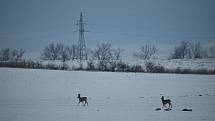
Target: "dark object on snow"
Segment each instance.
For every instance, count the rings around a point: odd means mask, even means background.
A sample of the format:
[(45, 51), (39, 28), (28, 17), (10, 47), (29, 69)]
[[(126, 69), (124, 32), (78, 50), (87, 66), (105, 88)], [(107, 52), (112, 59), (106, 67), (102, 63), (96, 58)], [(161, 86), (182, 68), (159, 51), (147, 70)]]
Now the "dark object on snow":
[(87, 97), (81, 97), (79, 93), (77, 98), (79, 98), (79, 103), (78, 103), (79, 105), (81, 101), (83, 105), (84, 102), (84, 107), (86, 103), (88, 107)]
[(192, 111), (192, 109), (182, 109), (182, 111)]
[(156, 111), (161, 110), (161, 108), (157, 108), (154, 110), (158, 110)]
[(173, 110), (170, 108), (168, 108), (163, 110), (168, 111)]
[(198, 96), (202, 96), (200, 93)]

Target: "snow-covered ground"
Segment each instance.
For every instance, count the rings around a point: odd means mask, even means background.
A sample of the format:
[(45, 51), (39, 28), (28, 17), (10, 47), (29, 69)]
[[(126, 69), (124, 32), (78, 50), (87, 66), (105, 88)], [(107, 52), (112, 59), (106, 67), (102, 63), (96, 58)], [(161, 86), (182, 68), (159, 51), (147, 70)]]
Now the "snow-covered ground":
[[(0, 68), (0, 121), (215, 121), (215, 75), (192, 75), (170, 74), (121, 73), (103, 72), (66, 71), (41, 70)], [(174, 108), (170, 111), (165, 111), (163, 110), (157, 111), (154, 109), (162, 107), (161, 100), (162, 95), (171, 99)], [(78, 101), (77, 96), (78, 93), (89, 98), (89, 106), (76, 105)], [(180, 111), (184, 108), (191, 109), (194, 111), (188, 112)]]

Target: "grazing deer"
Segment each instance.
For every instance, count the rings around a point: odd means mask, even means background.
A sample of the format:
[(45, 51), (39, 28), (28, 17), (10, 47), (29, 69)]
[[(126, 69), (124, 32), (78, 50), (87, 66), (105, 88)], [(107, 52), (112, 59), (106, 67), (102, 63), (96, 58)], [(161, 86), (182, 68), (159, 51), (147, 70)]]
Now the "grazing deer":
[(164, 99), (164, 96), (161, 97), (161, 98), (163, 106), (162, 105), (162, 109), (167, 103), (169, 105), (169, 109), (172, 108), (171, 100), (169, 99)]
[(77, 98), (79, 98), (79, 102), (78, 105), (79, 105), (81, 101), (83, 105), (84, 102), (84, 107), (86, 103), (88, 107), (87, 97), (81, 97), (79, 93)]

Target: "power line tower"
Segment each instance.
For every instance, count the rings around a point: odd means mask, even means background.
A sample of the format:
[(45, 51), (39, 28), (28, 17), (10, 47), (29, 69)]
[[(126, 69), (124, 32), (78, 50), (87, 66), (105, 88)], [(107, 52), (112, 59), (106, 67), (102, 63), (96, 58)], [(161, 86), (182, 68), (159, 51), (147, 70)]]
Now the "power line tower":
[(81, 11), (80, 15), (80, 19), (79, 19), (77, 24), (75, 24), (79, 26), (79, 31), (78, 29), (79, 34), (78, 45), (79, 54), (80, 68), (84, 67), (83, 66), (83, 60), (87, 60), (87, 55), (86, 46), (85, 42), (84, 33), (87, 32), (84, 28), (84, 24), (85, 25), (87, 24), (83, 22), (83, 16)]

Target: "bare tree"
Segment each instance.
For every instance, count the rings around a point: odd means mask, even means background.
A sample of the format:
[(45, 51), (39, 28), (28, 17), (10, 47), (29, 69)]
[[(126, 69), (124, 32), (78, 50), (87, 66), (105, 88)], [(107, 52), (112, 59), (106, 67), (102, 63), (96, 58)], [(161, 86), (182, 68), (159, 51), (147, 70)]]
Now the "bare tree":
[(112, 56), (112, 45), (109, 43), (100, 43), (102, 44), (98, 44), (97, 47), (93, 52), (93, 57), (98, 60), (111, 60)]
[(145, 60), (147, 60), (151, 59), (151, 57), (159, 50), (153, 45), (149, 45), (147, 44), (141, 47), (139, 52), (138, 53), (134, 53), (134, 57)]
[(57, 59), (57, 55), (56, 54), (54, 51), (55, 51), (55, 46), (53, 42), (52, 44), (50, 44), (44, 48), (43, 52), (41, 56), (42, 59), (47, 60), (56, 60)]
[(190, 49), (189, 51), (190, 46), (190, 42), (185, 40), (181, 42), (178, 48), (179, 50), (179, 54), (181, 58), (185, 58), (191, 56), (189, 55), (190, 53)]
[(122, 55), (121, 55), (124, 50), (125, 49), (118, 48), (117, 49), (113, 49), (113, 59), (116, 60), (121, 60), (122, 56), (121, 58)]
[(70, 57), (71, 52), (70, 54), (70, 48), (68, 47), (65, 48), (64, 47), (60, 53), (60, 56), (62, 57), (60, 57), (63, 62), (63, 63), (68, 60), (70, 60), (71, 55)]
[(192, 42), (184, 40), (185, 41), (181, 41), (181, 43), (177, 46), (175, 46), (173, 53), (170, 58), (173, 59), (182, 59), (186, 58), (190, 59), (193, 58), (195, 59), (200, 58), (204, 58), (208, 57), (208, 53), (207, 50), (205, 50), (200, 42)]
[(200, 42), (196, 42), (198, 43), (192, 43), (191, 46), (190, 51), (191, 49), (192, 57), (190, 58), (202, 58), (201, 55), (202, 46), (201, 46)]
[(203, 48), (201, 43), (199, 42), (195, 43), (192, 43), (190, 48), (191, 54), (191, 58), (196, 58), (194, 59), (199, 58), (204, 58), (208, 56), (208, 54), (207, 50), (206, 50)]
[(10, 57), (10, 51), (12, 51), (8, 48), (4, 48), (6, 49), (2, 49), (0, 53), (1, 58), (0, 56), (1, 60), (2, 61), (9, 61)]
[(175, 46), (173, 53), (170, 58), (173, 59), (181, 59), (188, 58), (190, 55), (190, 42), (185, 40), (184, 41), (180, 41), (182, 42), (177, 46)]
[(215, 44), (214, 44), (210, 46), (209, 49), (209, 55), (214, 58), (215, 56)]
[(62, 43), (57, 43), (56, 45), (55, 52), (57, 56), (57, 59), (60, 60), (62, 59), (61, 53), (64, 51), (65, 47)]
[(71, 49), (72, 53), (72, 60), (78, 59), (79, 53), (79, 49), (77, 45), (73, 44), (71, 48), (72, 50)]
[(21, 49), (15, 49), (11, 51), (11, 60), (15, 61), (19, 61), (22, 60), (23, 56), (25, 52), (25, 50)]
[(107, 68), (108, 62), (109, 64), (112, 58), (112, 45), (109, 43), (100, 43), (102, 44), (98, 44), (95, 50), (92, 51), (92, 55), (94, 59), (99, 60), (99, 69), (102, 70), (107, 70)]
[(41, 54), (42, 58), (42, 59), (47, 60), (59, 60), (61, 58), (60, 55), (62, 53), (64, 46), (63, 44), (59, 43), (56, 44), (56, 45), (53, 43), (49, 44), (48, 47), (47, 45), (43, 51), (42, 56)]
[(58, 43), (56, 44), (52, 43), (50, 44), (44, 48), (42, 55), (41, 53), (41, 58), (44, 60), (62, 60), (64, 62), (67, 60), (71, 60), (78, 59), (79, 53), (78, 48), (79, 47), (73, 44), (71, 47), (63, 45), (62, 43)]
[(14, 50), (7, 48), (3, 49), (0, 51), (0, 60), (3, 61), (18, 61), (22, 60), (23, 56), (25, 52), (25, 50), (21, 49), (12, 49)]
[(68, 59), (71, 60), (72, 59), (73, 60), (78, 59), (79, 53), (79, 51), (78, 46), (77, 46), (73, 44), (71, 47), (67, 46), (68, 47), (64, 47), (64, 51), (63, 49), (64, 53), (66, 52), (68, 56)]

